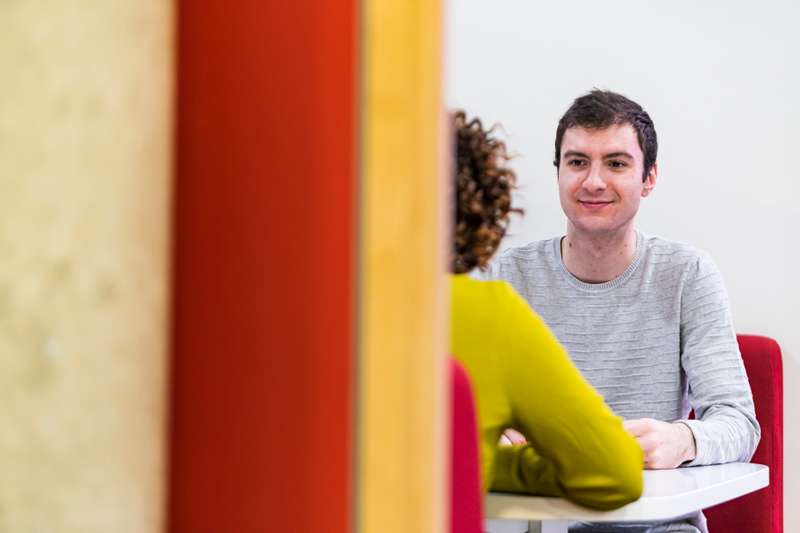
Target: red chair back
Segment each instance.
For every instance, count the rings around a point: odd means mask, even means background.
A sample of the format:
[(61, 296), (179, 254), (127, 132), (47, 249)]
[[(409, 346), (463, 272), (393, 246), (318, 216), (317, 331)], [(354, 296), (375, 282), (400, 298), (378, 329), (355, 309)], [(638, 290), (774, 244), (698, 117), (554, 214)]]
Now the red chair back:
[(451, 390), (451, 494), (450, 527), (451, 533), (482, 533), (482, 491), (480, 481), (478, 438), (475, 409), (472, 388), (467, 374), (461, 365), (455, 360), (450, 359)]
[(710, 531), (750, 533), (783, 533), (783, 380), (781, 350), (776, 341), (767, 337), (750, 335), (738, 335), (738, 342), (753, 394), (756, 413), (761, 429), (761, 440), (751, 461), (769, 466), (770, 483), (768, 487), (705, 511)]

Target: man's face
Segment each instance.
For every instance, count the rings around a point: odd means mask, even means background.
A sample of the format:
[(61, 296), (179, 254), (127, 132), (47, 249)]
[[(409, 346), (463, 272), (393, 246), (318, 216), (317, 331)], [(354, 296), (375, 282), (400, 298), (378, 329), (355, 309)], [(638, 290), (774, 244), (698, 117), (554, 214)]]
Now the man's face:
[(578, 231), (595, 236), (618, 233), (630, 227), (638, 210), (641, 198), (648, 195), (655, 185), (657, 170), (655, 165), (643, 182), (644, 159), (635, 131), (629, 123), (600, 129), (588, 129), (577, 127), (567, 129), (563, 135), (558, 173), (559, 192), (562, 208), (572, 226)]

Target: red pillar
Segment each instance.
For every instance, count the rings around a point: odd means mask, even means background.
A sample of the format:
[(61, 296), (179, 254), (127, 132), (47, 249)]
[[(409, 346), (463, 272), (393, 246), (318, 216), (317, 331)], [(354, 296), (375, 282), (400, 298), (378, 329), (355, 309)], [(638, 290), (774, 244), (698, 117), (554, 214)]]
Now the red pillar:
[(168, 529), (172, 533), (346, 532), (351, 526), (353, 420), (355, 163), (356, 153), (356, 3), (336, 0), (294, 0), (290, 2), (186, 0), (178, 2), (177, 141), (174, 232), (173, 331)]

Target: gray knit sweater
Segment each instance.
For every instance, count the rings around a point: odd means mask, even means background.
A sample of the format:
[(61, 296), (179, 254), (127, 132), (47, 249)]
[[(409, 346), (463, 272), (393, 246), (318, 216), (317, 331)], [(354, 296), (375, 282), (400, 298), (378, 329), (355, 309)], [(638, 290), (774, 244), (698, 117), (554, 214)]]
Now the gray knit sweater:
[(755, 418), (751, 392), (737, 345), (726, 292), (719, 271), (707, 255), (689, 246), (637, 233), (636, 251), (631, 265), (616, 279), (600, 284), (583, 283), (568, 272), (561, 259), (559, 237), (507, 250), (493, 260), (483, 278), (507, 280), (545, 320), (586, 378), (593, 384), (617, 414), (626, 419), (648, 417), (666, 421), (684, 420), (693, 407), (698, 420), (688, 421), (697, 442), (697, 457), (690, 465), (698, 465), (749, 460), (759, 440), (760, 430)]
[(561, 259), (560, 237), (507, 250), (494, 259), (486, 272), (475, 274), (478, 278), (507, 280), (543, 318), (567, 350), (576, 365), (618, 415), (626, 419), (647, 417), (667, 421), (685, 420), (693, 407), (697, 420), (686, 421), (695, 435), (697, 454), (690, 466), (749, 460), (760, 438), (760, 429), (755, 417), (751, 392), (738, 348), (726, 291), (719, 271), (707, 255), (689, 246), (637, 233), (636, 251), (631, 265), (617, 278), (605, 283), (591, 284), (580, 281), (567, 271)]

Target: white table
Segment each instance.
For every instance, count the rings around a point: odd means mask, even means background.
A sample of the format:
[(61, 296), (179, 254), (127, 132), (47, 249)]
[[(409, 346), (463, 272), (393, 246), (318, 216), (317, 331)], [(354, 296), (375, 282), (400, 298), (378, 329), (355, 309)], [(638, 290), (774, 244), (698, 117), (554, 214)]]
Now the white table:
[[(719, 504), (765, 487), (769, 484), (769, 469), (763, 465), (748, 463), (732, 463), (720, 465), (681, 468), (669, 470), (648, 470), (644, 472), (644, 488), (642, 498), (614, 511), (596, 511), (579, 506), (564, 499), (495, 493), (488, 494), (485, 503), (485, 514), (488, 519), (504, 519), (529, 522), (532, 531), (547, 533), (566, 532), (568, 521), (615, 522), (659, 520), (665, 520), (689, 514)], [(503, 532), (515, 530), (501, 526)], [(528, 524), (524, 525), (522, 531), (527, 530)]]

